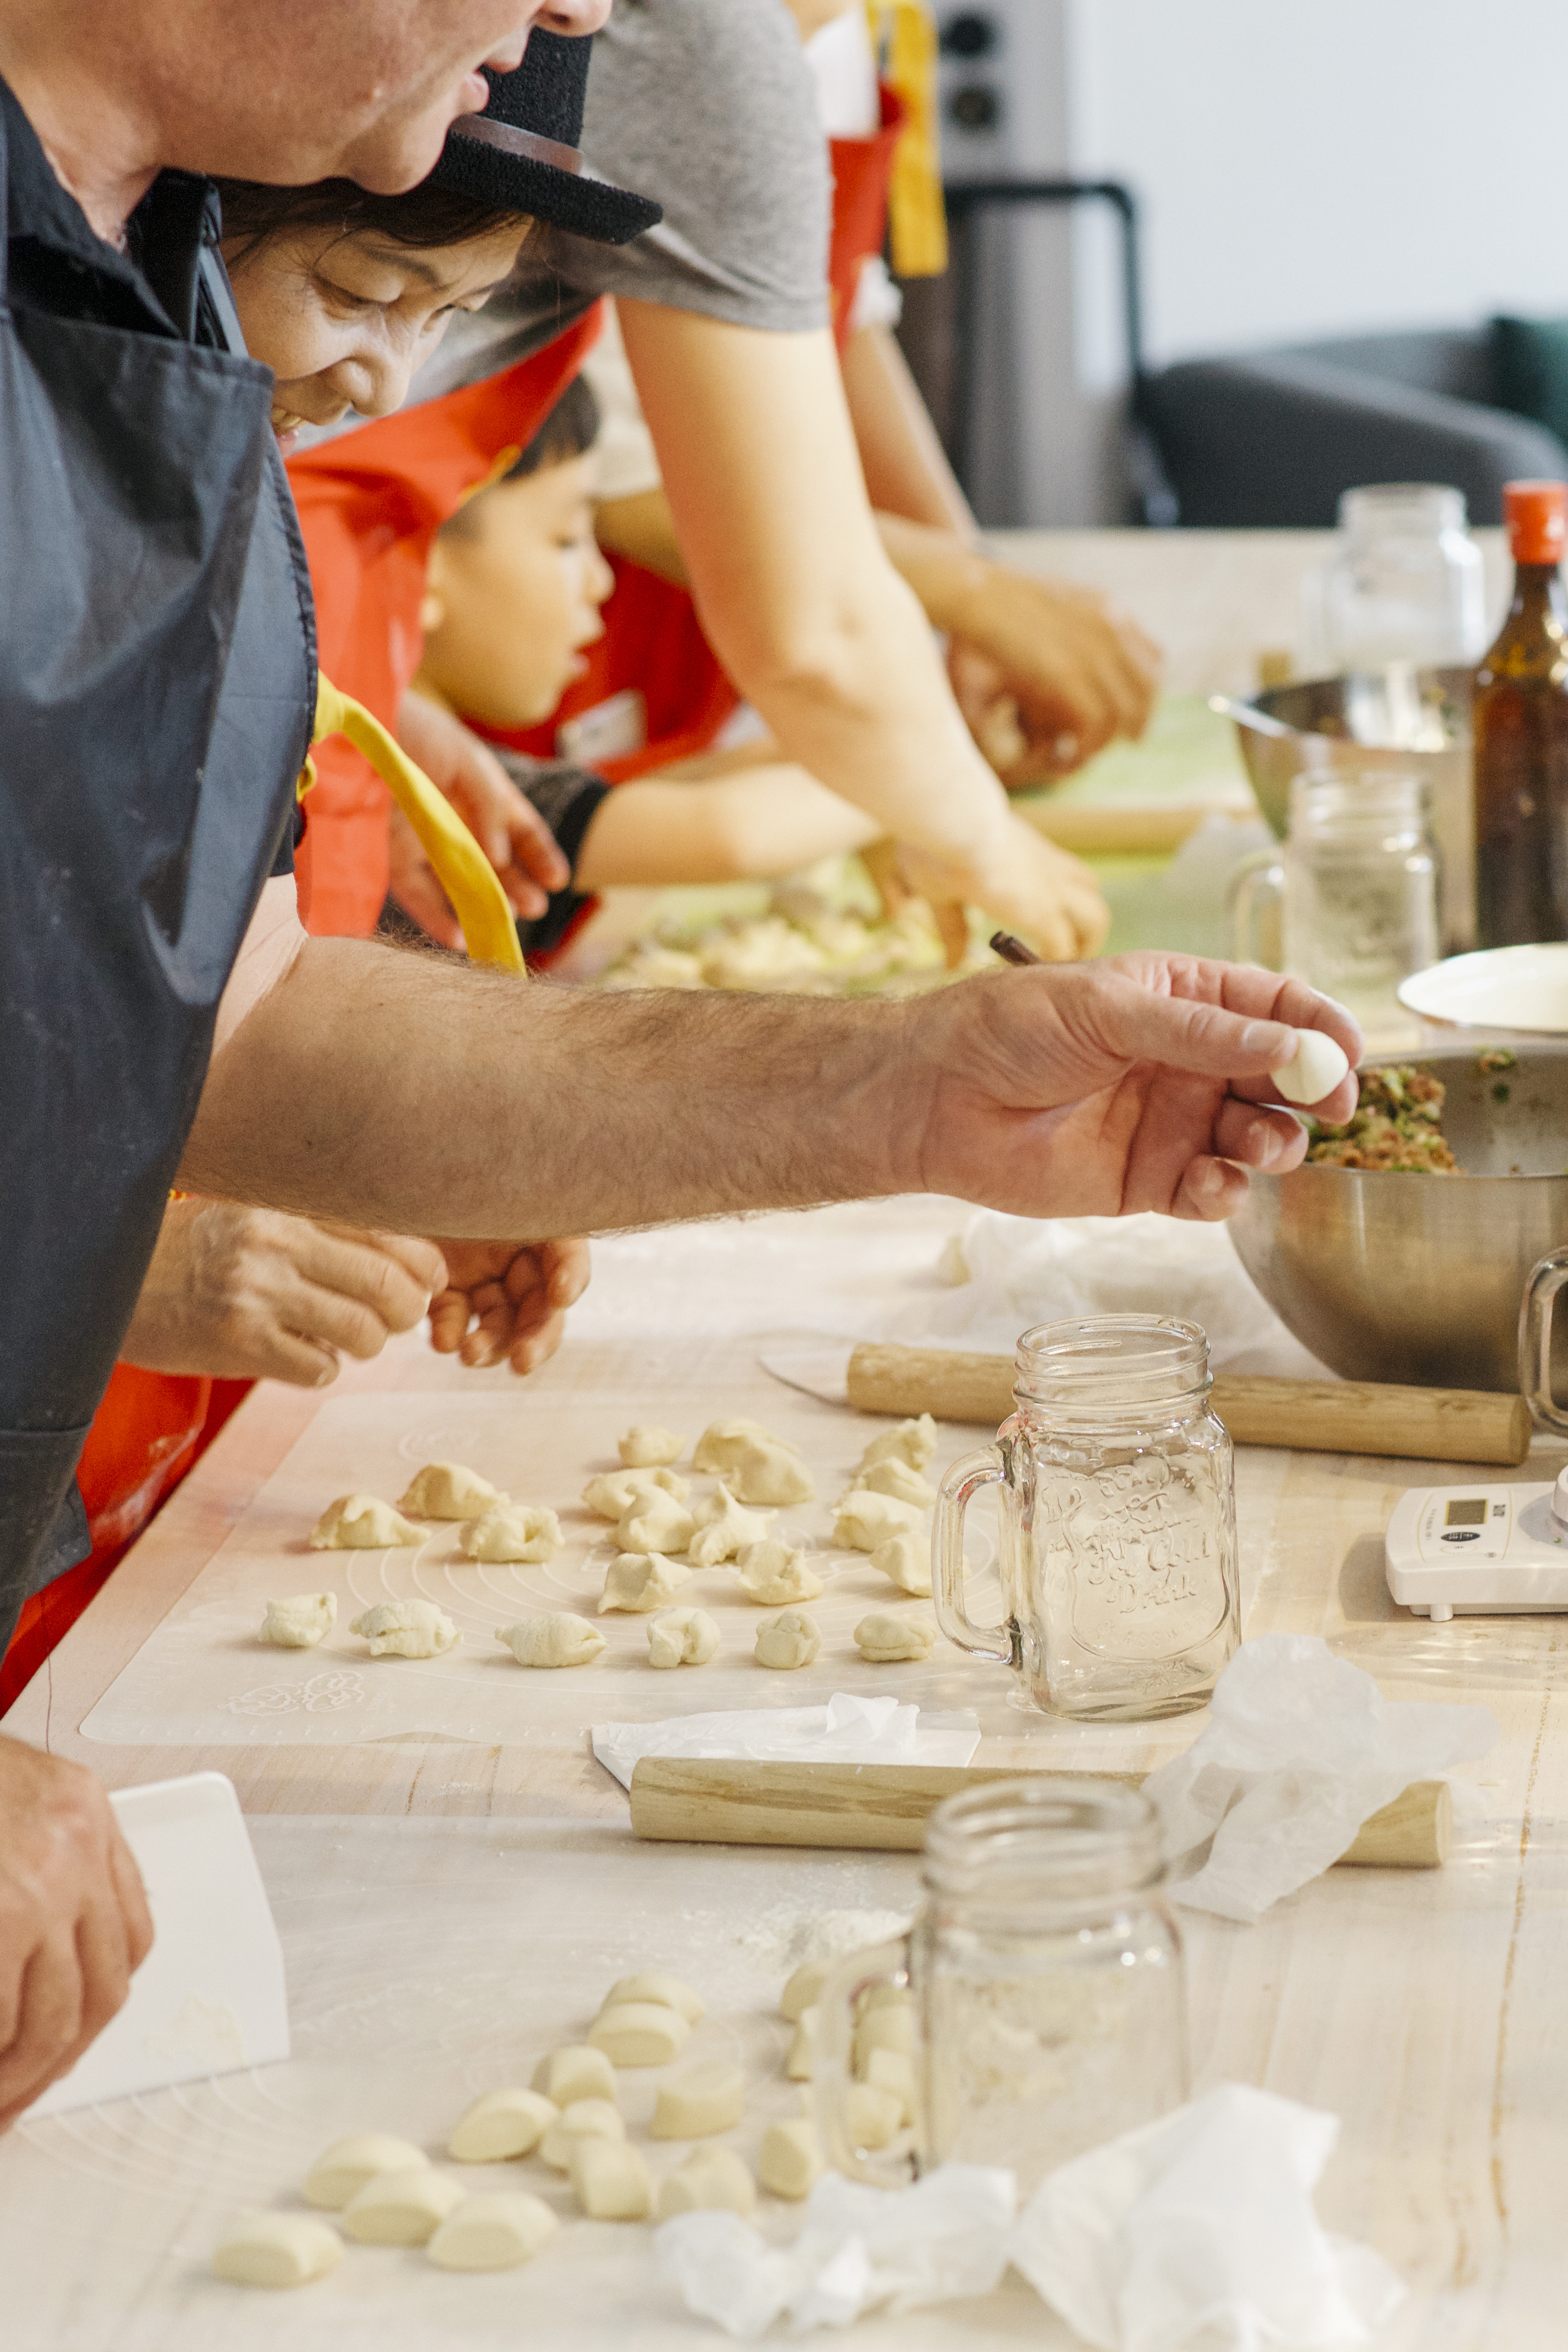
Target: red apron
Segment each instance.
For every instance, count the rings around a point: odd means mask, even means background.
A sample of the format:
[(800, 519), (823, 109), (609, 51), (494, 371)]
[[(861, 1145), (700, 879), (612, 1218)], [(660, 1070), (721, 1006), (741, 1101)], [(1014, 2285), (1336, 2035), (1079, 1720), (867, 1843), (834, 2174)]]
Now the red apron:
[(908, 115), (902, 100), (885, 84), (881, 87), (881, 129), (870, 137), (833, 139), (829, 143), (833, 183), (833, 208), (829, 268), (831, 317), (835, 338), (841, 354), (850, 332), (850, 324), (862, 270), (867, 259), (882, 255), (886, 234), (889, 190), (896, 146)]

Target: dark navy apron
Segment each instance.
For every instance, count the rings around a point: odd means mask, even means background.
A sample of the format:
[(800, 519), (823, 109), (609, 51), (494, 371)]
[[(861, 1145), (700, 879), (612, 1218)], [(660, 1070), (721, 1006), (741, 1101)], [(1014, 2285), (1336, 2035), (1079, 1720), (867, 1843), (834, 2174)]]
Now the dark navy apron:
[(293, 784), (308, 746), (315, 695), (314, 635), (308, 581), (286, 479), (270, 429), (271, 373), (247, 358), (217, 256), (202, 257), (204, 313), (225, 349), (59, 316), (7, 297), (5, 126), (0, 123), (0, 1648), (24, 1600), (89, 1549), (73, 1472), (132, 1311), (197, 1100), (221, 993), (292, 811)]

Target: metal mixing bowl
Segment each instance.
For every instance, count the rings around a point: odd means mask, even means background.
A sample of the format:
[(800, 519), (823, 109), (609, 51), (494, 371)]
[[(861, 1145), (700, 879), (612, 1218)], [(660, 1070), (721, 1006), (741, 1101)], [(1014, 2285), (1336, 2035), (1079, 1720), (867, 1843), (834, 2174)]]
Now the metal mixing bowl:
[[(1443, 1079), (1448, 1090), (1442, 1128), (1465, 1174), (1396, 1173), (1307, 1165), (1282, 1178), (1252, 1174), (1247, 1205), (1229, 1223), (1233, 1243), (1254, 1283), (1293, 1334), (1322, 1361), (1347, 1378), (1517, 1392), (1517, 1331), (1523, 1285), (1536, 1261), (1568, 1239), (1568, 1048), (1520, 1045), (1516, 1067), (1493, 1075), (1478, 1068), (1478, 1047), (1471, 1043), (1408, 1057)], [(1553, 1390), (1560, 1399), (1568, 1391), (1568, 1316), (1559, 1316), (1553, 1334)]]

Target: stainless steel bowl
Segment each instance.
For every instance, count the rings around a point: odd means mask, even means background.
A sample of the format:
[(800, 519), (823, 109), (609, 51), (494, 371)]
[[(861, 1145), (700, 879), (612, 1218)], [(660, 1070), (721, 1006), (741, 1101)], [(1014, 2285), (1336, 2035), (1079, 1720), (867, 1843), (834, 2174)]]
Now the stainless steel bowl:
[[(1491, 1076), (1479, 1070), (1475, 1044), (1411, 1056), (1448, 1087), (1443, 1126), (1464, 1175), (1396, 1173), (1307, 1165), (1283, 1178), (1253, 1175), (1247, 1204), (1228, 1227), (1235, 1247), (1256, 1285), (1293, 1334), (1328, 1366), (1347, 1378), (1515, 1391), (1518, 1319), (1524, 1282), (1538, 1258), (1568, 1240), (1568, 1049), (1520, 1045), (1517, 1067)], [(1553, 1390), (1568, 1394), (1568, 1316), (1553, 1333)]]

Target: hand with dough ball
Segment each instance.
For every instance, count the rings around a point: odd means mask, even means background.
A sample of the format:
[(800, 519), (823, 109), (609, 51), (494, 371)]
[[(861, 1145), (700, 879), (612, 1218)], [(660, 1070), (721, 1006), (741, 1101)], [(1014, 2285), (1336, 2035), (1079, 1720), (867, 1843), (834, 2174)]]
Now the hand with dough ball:
[(582, 1295), (591, 1278), (591, 1253), (585, 1240), (564, 1239), (531, 1244), (452, 1241), (442, 1242), (449, 1286), (434, 1299), (430, 1310), (433, 1348), (440, 1353), (459, 1353), (465, 1366), (485, 1368), (507, 1362), (519, 1377), (537, 1370), (555, 1354), (564, 1332), (566, 1312)]

